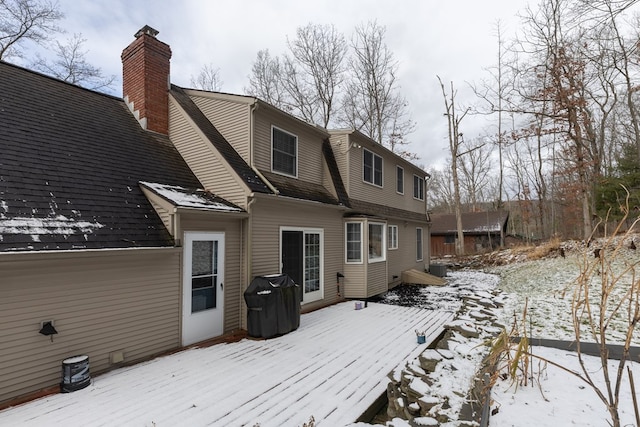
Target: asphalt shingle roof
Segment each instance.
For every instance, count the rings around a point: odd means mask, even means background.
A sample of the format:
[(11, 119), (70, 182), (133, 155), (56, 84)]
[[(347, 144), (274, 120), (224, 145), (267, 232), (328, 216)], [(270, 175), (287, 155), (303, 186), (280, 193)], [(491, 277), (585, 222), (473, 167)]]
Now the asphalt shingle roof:
[[(461, 214), (463, 230), (464, 234), (485, 234), (488, 232), (500, 233), (501, 228), (505, 226), (509, 215), (507, 211), (487, 211), (483, 212), (466, 212)], [(432, 224), (431, 231), (431, 235), (448, 234), (452, 234), (457, 232), (456, 218), (455, 214), (432, 214), (431, 217)]]
[(0, 252), (10, 251), (171, 246), (174, 241), (138, 185), (142, 181), (200, 189), (200, 184), (167, 137), (143, 130), (121, 99), (80, 88), (0, 61), (0, 185)]

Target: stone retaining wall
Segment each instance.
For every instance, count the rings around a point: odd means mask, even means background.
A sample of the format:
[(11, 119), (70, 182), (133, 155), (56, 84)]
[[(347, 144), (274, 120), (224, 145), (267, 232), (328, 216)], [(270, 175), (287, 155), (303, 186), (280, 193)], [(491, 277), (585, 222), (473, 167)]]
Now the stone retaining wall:
[(484, 360), (489, 352), (488, 342), (502, 330), (503, 326), (496, 323), (496, 309), (502, 306), (504, 295), (496, 291), (490, 293), (486, 291), (474, 292), (471, 286), (463, 295), (463, 304), (454, 321), (446, 325), (446, 331), (442, 339), (426, 348), (417, 359), (410, 362), (402, 369), (391, 373), (387, 391), (388, 403), (387, 414), (390, 419), (399, 418), (406, 420), (413, 426), (438, 426), (457, 420), (456, 426), (463, 427), (479, 426), (481, 419), (483, 402), (488, 398), (489, 390)]

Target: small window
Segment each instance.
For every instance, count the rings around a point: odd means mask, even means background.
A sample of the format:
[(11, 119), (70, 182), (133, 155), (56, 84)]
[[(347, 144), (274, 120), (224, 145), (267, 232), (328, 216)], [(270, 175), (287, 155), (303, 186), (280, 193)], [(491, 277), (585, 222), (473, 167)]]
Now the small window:
[(413, 197), (416, 199), (420, 200), (424, 200), (424, 180), (421, 176), (414, 175), (414, 186)]
[(423, 259), (423, 229), (421, 228), (416, 228), (416, 261), (422, 261)]
[(397, 166), (396, 170), (397, 174), (397, 184), (396, 189), (397, 193), (402, 194), (404, 194), (404, 170), (401, 166)]
[(346, 222), (346, 263), (362, 263), (362, 224), (358, 222)]
[(455, 242), (455, 236), (453, 235), (445, 235), (444, 238), (444, 243), (447, 244), (454, 244)]
[(272, 171), (292, 176), (297, 178), (297, 136), (288, 133), (275, 127), (272, 127)]
[(369, 262), (373, 262), (384, 261), (385, 257), (384, 224), (380, 223), (369, 223), (368, 231), (369, 257), (368, 255)]
[(382, 158), (374, 153), (365, 149), (363, 151), (363, 180), (374, 185), (381, 187), (383, 186), (382, 165)]
[(191, 309), (192, 313), (206, 310), (216, 308), (218, 271), (217, 261), (218, 259), (218, 240), (211, 241), (192, 241), (191, 266), (192, 305)]
[(388, 247), (390, 250), (397, 249), (398, 247), (398, 226), (396, 225), (389, 225), (388, 228)]

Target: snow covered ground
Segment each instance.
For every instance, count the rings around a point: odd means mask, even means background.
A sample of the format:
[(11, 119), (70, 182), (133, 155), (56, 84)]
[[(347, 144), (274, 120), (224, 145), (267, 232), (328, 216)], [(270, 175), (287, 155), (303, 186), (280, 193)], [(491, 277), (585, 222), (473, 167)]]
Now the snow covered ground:
[(303, 315), (299, 329), (284, 336), (267, 340), (244, 339), (240, 342), (188, 350), (96, 376), (89, 387), (71, 393), (53, 395), (19, 406), (0, 411), (0, 426), (167, 426), (262, 426), (300, 426), (313, 415), (318, 426), (343, 426), (354, 422), (386, 389), (388, 382), (387, 374), (406, 361), (415, 358), (426, 346), (417, 344), (415, 330), (427, 330), (427, 344), (441, 333), (444, 324), (453, 318), (450, 312), (372, 303), (362, 310), (354, 310), (354, 302), (347, 302)]
[[(301, 426), (313, 415), (318, 426), (350, 426), (376, 397), (383, 393), (387, 384), (386, 374), (399, 366), (413, 365), (415, 359), (426, 347), (415, 344), (415, 329), (430, 328), (433, 337), (461, 306), (460, 294), (471, 287), (481, 292), (497, 287), (509, 295), (499, 321), (508, 326), (528, 303), (533, 337), (574, 340), (570, 319), (571, 284), (580, 271), (577, 253), (568, 253), (566, 257), (514, 263), (489, 270), (491, 274), (477, 271), (453, 271), (446, 277), (450, 285), (409, 290), (402, 288), (385, 296), (385, 304), (370, 303), (367, 309), (354, 311), (352, 301), (302, 316), (300, 329), (280, 338), (264, 341), (244, 340), (240, 342), (186, 351), (96, 377), (89, 388), (69, 394), (55, 395), (0, 412), (0, 425), (131, 426), (219, 425), (230, 426)], [(515, 384), (508, 380), (498, 382), (492, 392), (492, 409), (497, 410), (490, 420), (490, 427), (572, 426), (608, 426), (608, 413), (595, 392), (573, 375), (535, 362), (533, 385)], [(437, 370), (432, 390), (459, 403), (467, 392), (480, 360), (482, 342), (460, 340), (450, 352), (456, 358)], [(535, 353), (577, 372), (576, 353), (534, 346)], [(635, 425), (630, 389), (625, 369), (621, 391), (620, 411), (624, 427)], [(599, 360), (585, 355), (592, 376), (601, 382)], [(640, 360), (630, 362), (638, 391), (640, 387)], [(406, 421), (395, 419), (386, 424), (395, 427), (410, 426)], [(637, 330), (633, 337), (634, 346), (640, 344), (640, 334)], [(620, 334), (613, 329), (612, 342), (620, 341)], [(456, 427), (456, 422), (448, 422), (446, 427)], [(638, 254), (629, 251), (630, 260)]]
[[(471, 283), (480, 289), (496, 286), (507, 294), (505, 306), (499, 313), (499, 321), (509, 328), (517, 316), (520, 322), (523, 308), (527, 303), (531, 325), (528, 329), (533, 337), (573, 341), (575, 337), (571, 321), (571, 300), (574, 281), (580, 272), (580, 265), (585, 259), (578, 248), (567, 252), (566, 257), (549, 258), (532, 261), (520, 261), (488, 269), (487, 273), (465, 270), (449, 272), (447, 278), (450, 284)], [(493, 402), (491, 408), (498, 412), (490, 418), (490, 427), (592, 426), (597, 427), (609, 425), (609, 416), (605, 406), (599, 399), (595, 391), (575, 376), (550, 365), (540, 364), (534, 360), (534, 381), (527, 386), (507, 380), (499, 381), (492, 391)], [(477, 353), (479, 349), (469, 340), (469, 347), (474, 352), (453, 351), (458, 359), (449, 363), (456, 369), (445, 373), (448, 377), (437, 376), (432, 389), (437, 393), (454, 397), (467, 392), (479, 360)], [(454, 308), (457, 300), (457, 286), (440, 288), (426, 288), (413, 297), (392, 292), (387, 297), (390, 302), (412, 301), (418, 306), (433, 307), (440, 305)], [(533, 352), (576, 372), (580, 371), (575, 352), (539, 347), (534, 347)], [(620, 412), (623, 426), (636, 426), (628, 377), (626, 367), (621, 383)], [(597, 384), (603, 384), (602, 369), (598, 358), (585, 356), (587, 368)], [(622, 255), (614, 264), (613, 269), (624, 268), (638, 259), (638, 255), (634, 250), (622, 249)], [(621, 343), (624, 316), (612, 323), (609, 335), (610, 343)], [(626, 363), (632, 370), (636, 385), (636, 391), (640, 394), (640, 360)], [(387, 424), (396, 427), (409, 427), (405, 420), (395, 419)], [(640, 346), (640, 330), (635, 330), (632, 339), (632, 345)], [(618, 360), (611, 360), (609, 365), (617, 367)], [(452, 422), (444, 424), (448, 427), (457, 425)]]
[[(601, 427), (609, 425), (610, 419), (605, 406), (597, 397), (593, 389), (576, 377), (554, 366), (534, 361), (534, 382), (527, 385), (514, 384), (508, 380), (499, 381), (492, 389), (493, 407), (499, 411), (490, 418), (490, 427), (526, 427), (557, 426)], [(580, 370), (576, 353), (542, 347), (533, 347), (533, 353), (560, 364), (576, 372)], [(627, 373), (625, 368), (621, 390), (619, 411), (622, 426), (636, 426), (631, 393)], [(601, 364), (599, 358), (585, 355), (587, 369), (600, 386), (603, 385)], [(632, 368), (636, 386), (636, 392), (640, 392), (640, 362), (628, 363)], [(610, 370), (614, 377), (618, 362), (614, 360), (609, 362)]]

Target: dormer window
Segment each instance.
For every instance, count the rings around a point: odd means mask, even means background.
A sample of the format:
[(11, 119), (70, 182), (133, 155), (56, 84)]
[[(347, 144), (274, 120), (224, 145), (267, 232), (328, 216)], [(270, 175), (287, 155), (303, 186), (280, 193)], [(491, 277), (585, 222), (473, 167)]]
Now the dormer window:
[(368, 183), (381, 187), (383, 186), (382, 166), (383, 162), (382, 157), (368, 150), (363, 149), (363, 180)]
[(273, 126), (272, 129), (272, 171), (290, 176), (297, 177), (297, 136), (280, 129)]

